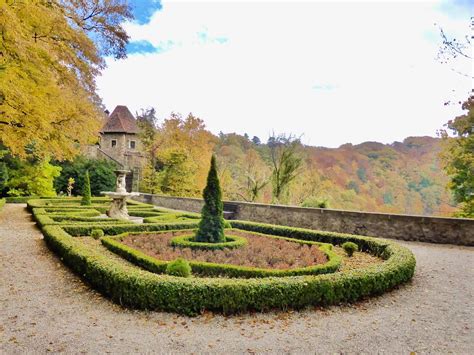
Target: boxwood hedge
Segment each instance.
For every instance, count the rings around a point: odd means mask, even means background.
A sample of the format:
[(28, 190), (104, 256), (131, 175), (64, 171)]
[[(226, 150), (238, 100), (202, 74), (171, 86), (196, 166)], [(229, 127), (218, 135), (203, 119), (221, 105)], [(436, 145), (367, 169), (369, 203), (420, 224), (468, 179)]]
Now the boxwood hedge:
[(126, 232), (136, 232), (159, 231), (177, 230), (184, 229), (197, 228), (197, 222), (188, 222), (184, 222), (168, 223), (169, 224), (159, 223), (141, 224), (131, 223), (115, 224), (117, 225), (106, 223), (90, 223), (86, 225), (72, 224), (65, 224), (60, 226), (72, 236), (85, 236), (90, 235), (90, 232), (94, 229), (99, 228), (103, 230), (105, 234), (110, 236), (120, 234)]
[(196, 231), (192, 231), (192, 233), (187, 235), (183, 235), (177, 236), (171, 239), (170, 244), (175, 247), (185, 247), (197, 249), (210, 250), (214, 250), (233, 249), (241, 247), (247, 244), (247, 239), (243, 237), (232, 235), (232, 231), (227, 231), (226, 236), (226, 241), (224, 242), (211, 243), (203, 242), (196, 242), (195, 237)]
[[(326, 255), (329, 260), (324, 264), (320, 264), (302, 268), (297, 268), (282, 270), (242, 266), (227, 264), (221, 264), (188, 260), (194, 273), (203, 276), (222, 276), (234, 278), (249, 278), (278, 277), (305, 275), (318, 275), (337, 271), (341, 262), (341, 258), (331, 251), (333, 245), (306, 241), (294, 241), (307, 244), (317, 244)], [(106, 237), (101, 239), (102, 244), (111, 251), (123, 257), (134, 264), (154, 273), (164, 273), (169, 262), (154, 258), (138, 250), (126, 245), (121, 242), (124, 238), (133, 233), (124, 233), (114, 237)], [(139, 236), (146, 238), (147, 233), (143, 233)], [(278, 238), (271, 236), (265, 236), (271, 238)], [(184, 237), (179, 235), (177, 238)], [(194, 230), (189, 232), (195, 232)]]
[(227, 313), (243, 312), (252, 310), (263, 311), (274, 309), (302, 308), (308, 306), (338, 304), (342, 302), (352, 302), (368, 296), (380, 294), (411, 279), (414, 273), (416, 262), (414, 256), (408, 249), (390, 241), (347, 234), (314, 231), (296, 228), (282, 227), (238, 221), (232, 221), (232, 227), (300, 239), (335, 244), (341, 244), (347, 241), (355, 242), (361, 250), (382, 257), (386, 262), (346, 272), (337, 272), (329, 274), (282, 277), (250, 278), (197, 277), (183, 278), (153, 273), (111, 258), (99, 250), (91, 248), (73, 236), (90, 234), (91, 229), (101, 228), (108, 235), (134, 231), (196, 228), (196, 222), (192, 227), (190, 222), (159, 224), (143, 224), (101, 225), (97, 223), (86, 226), (74, 225), (72, 220), (70, 225), (43, 225), (42, 230), (49, 247), (60, 256), (61, 260), (92, 286), (116, 302), (128, 307), (168, 311), (191, 315), (199, 314), (205, 310)]
[(31, 199), (38, 199), (41, 197), (37, 196), (9, 196), (11, 197), (6, 197), (6, 202), (9, 203), (26, 203)]
[(411, 279), (415, 266), (415, 259), (409, 250), (393, 243), (386, 245), (387, 260), (383, 264), (349, 272), (310, 276), (301, 276), (277, 278), (249, 279), (203, 278), (181, 278), (163, 275), (158, 275), (129, 266), (107, 257), (89, 248), (69, 235), (60, 226), (44, 226), (43, 231), (46, 242), (62, 259), (65, 263), (97, 289), (120, 304), (134, 308), (162, 310), (194, 315), (206, 310), (232, 313), (253, 310), (263, 311), (273, 309), (301, 308), (307, 306), (337, 304), (343, 302), (352, 302), (364, 297), (381, 293)]
[(386, 247), (391, 243), (387, 240), (379, 238), (368, 237), (350, 234), (312, 230), (300, 228), (281, 226), (244, 221), (232, 220), (230, 223), (232, 227), (251, 231), (297, 239), (304, 240), (316, 241), (324, 243), (329, 243), (335, 245), (341, 245), (346, 242), (352, 242), (358, 245), (360, 251), (367, 252), (375, 256), (383, 258), (384, 260), (388, 258), (388, 254), (386, 254)]

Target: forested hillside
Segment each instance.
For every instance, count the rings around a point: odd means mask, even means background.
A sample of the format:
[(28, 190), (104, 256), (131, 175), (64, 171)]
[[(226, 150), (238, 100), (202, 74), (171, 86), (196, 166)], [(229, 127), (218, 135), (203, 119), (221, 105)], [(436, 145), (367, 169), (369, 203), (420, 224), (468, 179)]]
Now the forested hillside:
[(161, 193), (177, 196), (200, 197), (205, 181), (209, 158), (213, 151), (216, 155), (224, 199), (255, 202), (287, 204), (310, 207), (324, 207), (338, 209), (430, 215), (451, 215), (456, 209), (450, 193), (446, 188), (449, 180), (441, 165), (439, 155), (445, 140), (429, 137), (410, 137), (401, 142), (386, 145), (375, 142), (367, 142), (357, 145), (347, 144), (334, 149), (306, 146), (294, 137), (282, 135), (263, 140), (257, 137), (221, 133), (217, 136), (206, 130), (204, 122), (191, 114), (184, 118), (176, 113), (158, 125), (153, 111), (149, 110), (137, 115), (142, 129), (142, 135), (148, 162), (143, 171), (140, 188), (142, 192)]
[[(375, 142), (367, 142), (357, 145), (347, 144), (334, 149), (307, 146), (301, 147), (303, 163), (296, 178), (291, 184), (286, 202), (295, 205), (316, 206), (326, 201), (328, 208), (428, 215), (449, 215), (455, 210), (450, 192), (445, 189), (448, 179), (440, 164), (438, 155), (441, 149), (442, 140), (430, 137), (410, 137), (401, 142), (386, 145)], [(250, 200), (247, 183), (252, 186), (252, 180), (267, 181), (272, 173), (268, 144), (256, 144), (244, 137), (231, 134), (220, 136), (216, 148), (221, 167), (221, 173), (225, 197), (229, 199)], [(272, 202), (271, 186), (266, 184), (257, 200), (264, 202)]]

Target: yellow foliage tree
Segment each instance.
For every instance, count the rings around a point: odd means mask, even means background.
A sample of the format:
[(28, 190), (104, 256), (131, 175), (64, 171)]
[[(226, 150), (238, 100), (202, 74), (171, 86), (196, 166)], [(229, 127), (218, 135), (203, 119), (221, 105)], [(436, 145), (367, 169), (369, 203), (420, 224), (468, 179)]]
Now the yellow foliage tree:
[(176, 196), (199, 197), (205, 185), (209, 168), (209, 160), (216, 142), (216, 137), (210, 132), (206, 130), (203, 121), (190, 114), (184, 119), (178, 114), (173, 113), (170, 118), (152, 129), (153, 133), (148, 135), (149, 139), (145, 145), (146, 153), (149, 157), (149, 162), (144, 170), (141, 190), (145, 192), (160, 192)]
[[(10, 1), (0, 0), (0, 129), (1, 141), (13, 154), (25, 158), (28, 153), (28, 148), (34, 148), (35, 154), (43, 156), (52, 156), (58, 159), (70, 158), (77, 153), (80, 144), (89, 143), (96, 138), (102, 116), (99, 99), (95, 92), (95, 78), (105, 65), (102, 54), (113, 54), (117, 58), (125, 57), (125, 48), (128, 38), (119, 22), (132, 17), (126, 2), (122, 0)], [(93, 34), (95, 42), (88, 35)]]
[(157, 156), (169, 167), (173, 166), (174, 168), (167, 171), (168, 175), (164, 177), (162, 188), (165, 192), (173, 181), (184, 181), (188, 185), (184, 191), (178, 191), (179, 195), (195, 196), (199, 196), (206, 183), (207, 174), (209, 169), (209, 157), (212, 153), (216, 140), (215, 136), (210, 132), (205, 129), (204, 121), (190, 114), (184, 119), (178, 114), (173, 113), (170, 118), (165, 120), (159, 129), (158, 137), (160, 149)]

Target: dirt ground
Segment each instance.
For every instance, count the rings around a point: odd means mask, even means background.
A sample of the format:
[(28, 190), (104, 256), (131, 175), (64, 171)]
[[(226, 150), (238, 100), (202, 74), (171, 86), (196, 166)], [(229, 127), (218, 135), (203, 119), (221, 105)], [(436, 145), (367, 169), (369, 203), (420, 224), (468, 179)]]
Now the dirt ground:
[(208, 314), (193, 318), (158, 312), (131, 311), (114, 304), (91, 289), (65, 267), (47, 248), (24, 205), (7, 204), (0, 213), (0, 354), (61, 352), (74, 353), (257, 353), (387, 353), (391, 354), (428, 353), (448, 353), (463, 354), (474, 353), (474, 248), (407, 242), (401, 242), (415, 253), (417, 260), (417, 270), (412, 282), (382, 296), (348, 306), (313, 309), (297, 312), (278, 312), (262, 314), (248, 314), (230, 317)]

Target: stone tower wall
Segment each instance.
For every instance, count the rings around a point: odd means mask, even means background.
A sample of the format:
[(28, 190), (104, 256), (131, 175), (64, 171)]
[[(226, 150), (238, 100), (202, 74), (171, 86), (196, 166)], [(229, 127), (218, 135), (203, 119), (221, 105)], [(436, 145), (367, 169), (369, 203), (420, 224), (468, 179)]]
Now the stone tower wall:
[[(143, 153), (143, 146), (139, 138), (136, 134), (114, 133), (104, 133), (101, 138), (100, 148), (107, 154), (124, 165), (123, 166), (130, 169), (142, 167)], [(129, 141), (135, 141), (135, 149), (129, 149)], [(115, 147), (112, 147), (112, 140), (116, 140), (117, 143)]]

